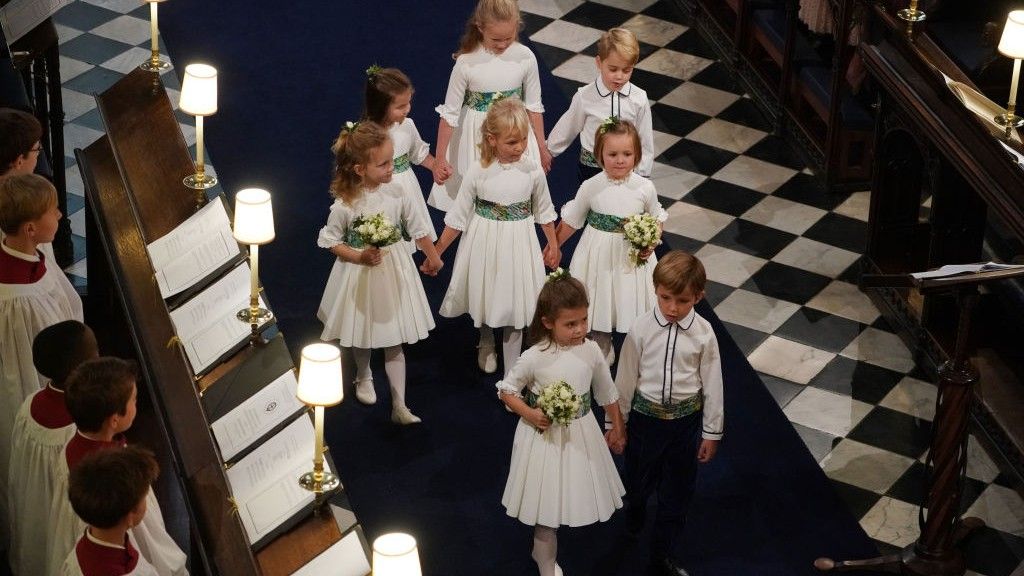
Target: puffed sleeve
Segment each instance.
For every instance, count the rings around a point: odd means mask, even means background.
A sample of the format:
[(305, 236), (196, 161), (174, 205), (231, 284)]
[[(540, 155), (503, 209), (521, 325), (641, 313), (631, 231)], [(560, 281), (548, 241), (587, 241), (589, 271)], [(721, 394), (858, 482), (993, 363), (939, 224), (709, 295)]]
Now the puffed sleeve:
[(643, 101), (639, 108), (636, 120), (636, 126), (641, 144), (642, 157), (640, 164), (635, 171), (646, 178), (651, 176), (655, 154), (653, 136), (652, 117), (650, 105), (645, 92), (643, 96)]
[(611, 375), (610, 369), (598, 345), (593, 341), (587, 341), (587, 346), (591, 348), (591, 363), (593, 372), (591, 385), (594, 398), (600, 406), (606, 406), (619, 400), (619, 394)]
[(547, 146), (552, 155), (556, 156), (565, 150), (576, 138), (584, 127), (586, 117), (582, 106), (582, 93), (584, 86), (577, 90), (571, 101), (569, 108), (559, 119), (547, 138)]
[(645, 212), (655, 217), (657, 221), (662, 222), (666, 221), (668, 216), (666, 212), (660, 203), (656, 190), (652, 182), (646, 180), (644, 184)]
[(466, 89), (468, 84), (468, 72), (464, 54), (458, 58), (450, 76), (448, 87), (445, 99), (443, 103), (435, 108), (439, 115), (443, 119), (453, 128), (458, 126)]
[(405, 123), (407, 125), (412, 137), (409, 155), (410, 162), (418, 165), (422, 163), (430, 153), (430, 146), (422, 138), (411, 118), (406, 118)]
[(531, 194), (534, 219), (537, 224), (545, 224), (553, 222), (557, 217), (551, 198), (546, 177), (542, 170), (538, 168), (530, 172), (532, 180), (532, 190)]
[(432, 232), (431, 225), (424, 221), (420, 211), (416, 209), (412, 199), (408, 196), (404, 194), (399, 197), (401, 202), (401, 216), (402, 220), (405, 224), (406, 231), (414, 241), (425, 236), (430, 236)]
[(724, 432), (724, 411), (723, 380), (720, 353), (717, 340), (711, 331), (705, 343), (701, 354), (699, 371), (704, 398), (702, 422), (702, 438), (712, 440), (721, 440)]
[(528, 111), (538, 113), (543, 113), (544, 109), (541, 98), (541, 86), (539, 76), (537, 60), (533, 52), (524, 46), (522, 46), (526, 57), (522, 63), (525, 68), (525, 72), (523, 84), (524, 93), (523, 100), (525, 106)]
[(460, 231), (465, 231), (473, 214), (475, 200), (477, 196), (477, 187), (482, 176), (482, 171), (478, 164), (473, 164), (464, 176), (454, 203), (450, 210), (446, 213), (444, 221), (447, 226)]
[(624, 421), (627, 420), (639, 380), (640, 349), (637, 337), (632, 330), (625, 337), (619, 354), (615, 382), (619, 395), (619, 405)]
[(346, 233), (352, 216), (351, 210), (343, 204), (341, 200), (336, 200), (331, 206), (330, 211), (326, 225), (320, 230), (317, 243), (319, 247), (329, 249), (345, 242)]
[(561, 217), (564, 222), (576, 230), (582, 229), (586, 224), (586, 218), (591, 208), (592, 192), (594, 186), (589, 178), (580, 187), (575, 197), (563, 206), (561, 212)]
[(522, 390), (531, 384), (535, 380), (534, 376), (537, 353), (535, 348), (530, 348), (523, 353), (506, 376), (496, 384), (497, 394), (499, 398), (504, 394), (509, 394), (521, 397)]

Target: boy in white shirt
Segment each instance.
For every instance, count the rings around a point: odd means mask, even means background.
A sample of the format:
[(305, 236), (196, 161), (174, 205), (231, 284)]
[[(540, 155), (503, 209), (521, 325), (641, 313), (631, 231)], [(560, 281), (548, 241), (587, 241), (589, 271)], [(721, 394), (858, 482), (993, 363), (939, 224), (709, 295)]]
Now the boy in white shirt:
[(659, 261), (653, 274), (658, 307), (635, 319), (622, 347), (617, 371), (616, 384), (620, 394), (620, 409), (627, 422), (626, 469), (627, 531), (634, 536), (643, 528), (647, 498), (657, 489), (657, 507), (651, 557), (656, 571), (671, 576), (688, 576), (672, 554), (682, 534), (688, 506), (694, 491), (698, 463), (706, 463), (714, 457), (723, 434), (724, 418), (722, 371), (718, 343), (711, 324), (694, 311), (694, 305), (703, 298), (706, 279), (704, 267), (696, 257), (675, 249)]
[(639, 57), (639, 44), (634, 34), (626, 28), (612, 28), (598, 40), (598, 55), (595, 59), (599, 74), (595, 81), (578, 89), (571, 102), (569, 108), (556, 124), (547, 138), (547, 147), (552, 155), (556, 156), (565, 150), (579, 134), (581, 146), (578, 173), (580, 183), (602, 171), (593, 154), (596, 130), (605, 119), (614, 117), (632, 122), (636, 127), (640, 136), (642, 159), (635, 171), (642, 176), (650, 177), (654, 159), (653, 138), (650, 104), (646, 92), (629, 81)]

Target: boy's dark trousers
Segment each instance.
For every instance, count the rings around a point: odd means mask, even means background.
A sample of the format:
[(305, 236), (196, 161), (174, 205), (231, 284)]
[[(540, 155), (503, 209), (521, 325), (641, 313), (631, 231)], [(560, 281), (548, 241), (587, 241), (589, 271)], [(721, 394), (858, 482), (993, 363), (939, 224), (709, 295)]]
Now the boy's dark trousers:
[(697, 457), (702, 432), (702, 412), (699, 411), (679, 419), (663, 420), (632, 411), (627, 426), (627, 444), (625, 457), (627, 516), (627, 531), (636, 534), (643, 528), (646, 504), (651, 493), (657, 490), (657, 504), (651, 553), (654, 561), (673, 556), (674, 546), (680, 541), (689, 504), (693, 495), (698, 465)]

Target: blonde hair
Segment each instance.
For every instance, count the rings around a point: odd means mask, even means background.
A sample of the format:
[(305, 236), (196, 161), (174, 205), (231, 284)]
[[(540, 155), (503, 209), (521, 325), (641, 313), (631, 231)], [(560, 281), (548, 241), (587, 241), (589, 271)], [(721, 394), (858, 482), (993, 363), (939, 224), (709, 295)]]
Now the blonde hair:
[(57, 195), (55, 187), (45, 178), (36, 174), (6, 176), (0, 179), (0, 228), (6, 235), (17, 235), (24, 224), (38, 219), (42, 216), (57, 203)]
[(355, 169), (356, 164), (365, 166), (368, 162), (371, 150), (383, 145), (389, 138), (387, 131), (373, 122), (363, 122), (359, 123), (348, 123), (342, 128), (331, 149), (335, 156), (334, 175), (330, 189), (331, 195), (349, 204), (359, 197), (363, 178)]
[(530, 129), (529, 118), (525, 106), (517, 97), (509, 97), (496, 102), (491, 106), (481, 127), (481, 139), (480, 147), (481, 157), (480, 162), (483, 167), (489, 166), (496, 157), (495, 147), (488, 141), (488, 136), (498, 139), (509, 133), (514, 133), (528, 138)]
[(681, 294), (688, 288), (692, 291), (692, 295), (696, 296), (704, 291), (706, 283), (706, 272), (704, 266), (698, 258), (682, 250), (672, 250), (659, 260), (653, 273), (653, 282), (656, 287), (660, 286), (675, 294)]
[(625, 28), (613, 28), (602, 34), (597, 43), (598, 55), (602, 60), (607, 58), (613, 51), (620, 55), (632, 65), (634, 65), (639, 61), (640, 50), (638, 40), (633, 32)]
[(514, 41), (518, 41), (518, 31), (523, 26), (517, 0), (479, 0), (472, 14), (466, 23), (465, 29), (457, 51), (453, 54), (453, 58), (472, 52), (481, 44), (483, 37), (480, 29), (490, 22), (514, 22), (516, 26)]
[(614, 121), (607, 120), (599, 126), (595, 132), (594, 148), (593, 153), (598, 164), (603, 168), (603, 150), (606, 137), (610, 135), (627, 135), (631, 137), (634, 149), (634, 166), (639, 165), (642, 158), (642, 149), (638, 132), (634, 124), (627, 120), (615, 118)]

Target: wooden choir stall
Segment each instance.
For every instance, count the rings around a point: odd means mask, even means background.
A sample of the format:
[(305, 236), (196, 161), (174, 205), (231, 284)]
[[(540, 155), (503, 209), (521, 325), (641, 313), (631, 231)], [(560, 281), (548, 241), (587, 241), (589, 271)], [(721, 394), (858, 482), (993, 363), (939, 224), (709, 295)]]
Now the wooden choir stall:
[(138, 360), (140, 411), (132, 439), (156, 451), (163, 469), (157, 490), (171, 534), (189, 555), (191, 574), (274, 575), (323, 573), (317, 562), (332, 561), (332, 568), (356, 576), (370, 573), (366, 540), (342, 488), (318, 498), (298, 485), (299, 475), (312, 469), (314, 438), (309, 409), (295, 398), (296, 371), (284, 339), (270, 320), (253, 331), (234, 314), (249, 303), (249, 267), (242, 249), (231, 235), (230, 207), (221, 194), (197, 208), (196, 192), (182, 185), (182, 178), (196, 170), (158, 74), (136, 69), (96, 98), (107, 134), (76, 155), (84, 178), (88, 212), (88, 275), (87, 321), (96, 328), (102, 352)]

